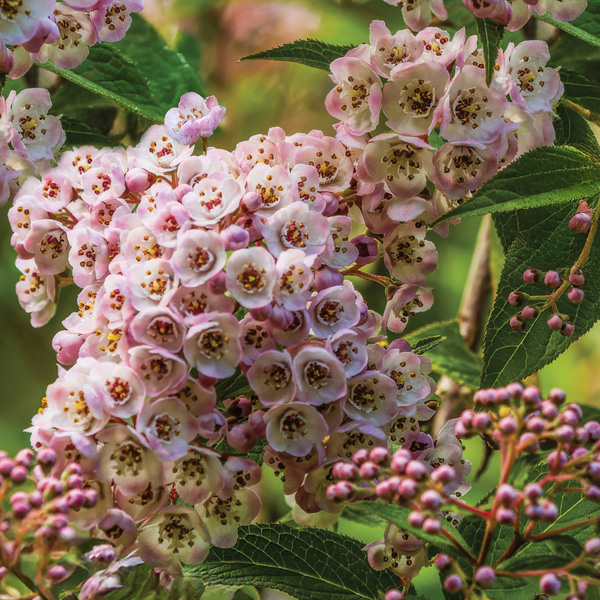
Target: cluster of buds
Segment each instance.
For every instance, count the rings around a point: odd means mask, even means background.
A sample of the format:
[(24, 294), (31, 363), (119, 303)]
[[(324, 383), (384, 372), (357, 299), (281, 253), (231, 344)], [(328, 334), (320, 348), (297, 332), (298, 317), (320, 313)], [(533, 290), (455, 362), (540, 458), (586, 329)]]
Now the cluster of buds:
[[(327, 490), (328, 496), (334, 501), (378, 500), (409, 508), (407, 531), (390, 522), (383, 538), (366, 546), (370, 564), (376, 569), (390, 569), (403, 579), (404, 590), (390, 590), (385, 599), (401, 600), (416, 574), (429, 563), (427, 545), (418, 535), (421, 530), (429, 536), (440, 534), (453, 541), (452, 527), (443, 527), (443, 520), (456, 524), (467, 514), (487, 521), (486, 537), (491, 536), (496, 525), (515, 527), (515, 541), (495, 563), (488, 563), (489, 544), (484, 540), (480, 556), (472, 556), (467, 549), (456, 546), (475, 567), (471, 576), (466, 575), (457, 556), (438, 555), (433, 561), (443, 574), (445, 589), (451, 593), (465, 591), (468, 597), (493, 585), (496, 576), (539, 578), (541, 592), (548, 595), (558, 594), (562, 579), (569, 582), (572, 599), (583, 598), (590, 578), (584, 573), (596, 573), (599, 567), (600, 539), (593, 534), (599, 525), (597, 516), (589, 515), (563, 526), (554, 525), (560, 515), (560, 508), (569, 494), (596, 503), (600, 502), (600, 424), (595, 421), (582, 422), (582, 411), (579, 405), (567, 402), (564, 390), (552, 389), (545, 401), (536, 387), (525, 387), (515, 382), (504, 388), (479, 390), (474, 396), (475, 408), (464, 410), (459, 418), (446, 424), (431, 448), (421, 451), (418, 440), (392, 454), (383, 448), (357, 450), (351, 461), (340, 461), (333, 468), (332, 475), (336, 480)], [(480, 436), (501, 453), (500, 481), (489, 508), (468, 505), (461, 497), (469, 488), (466, 478), (471, 465), (463, 458), (460, 439)], [(584, 531), (590, 537), (582, 547), (581, 554), (565, 567), (540, 571), (506, 572), (502, 563), (519, 551), (524, 544), (542, 543), (551, 537), (574, 530)], [(539, 467), (526, 483), (517, 486), (513, 477), (520, 456), (541, 451)]]
[[(337, 138), (349, 147), (357, 157), (356, 176), (356, 195), (350, 208), (352, 217), (365, 223), (372, 235), (383, 239), (384, 262), (392, 274), (411, 286), (391, 291), (383, 321), (393, 332), (401, 332), (409, 314), (423, 309), (431, 303), (431, 292), (424, 277), (436, 267), (437, 259), (434, 247), (425, 237), (429, 225), (450, 209), (463, 202), (486, 181), (513, 160), (531, 149), (554, 143), (553, 107), (564, 92), (557, 70), (547, 67), (550, 56), (546, 42), (526, 41), (499, 52), (491, 86), (486, 85), (484, 57), (476, 35), (465, 39), (464, 29), (453, 35), (436, 27), (428, 27), (416, 35), (407, 30), (391, 33), (382, 21), (373, 21), (370, 30), (370, 43), (358, 46), (331, 64), (331, 78), (335, 85), (326, 98), (326, 108), (339, 122), (335, 124)], [(433, 227), (441, 235), (447, 235), (448, 223)], [(376, 134), (382, 119), (390, 131)], [(411, 302), (409, 309), (404, 308), (409, 298)]]
[(60, 3), (55, 0), (21, 0), (1, 3), (0, 8), (0, 72), (7, 73), (9, 77), (16, 79), (24, 75), (31, 67), (35, 60), (42, 62), (51, 61), (57, 68), (72, 69), (80, 65), (88, 55), (90, 47), (99, 42), (114, 42), (122, 39), (131, 25), (131, 13), (141, 11), (144, 6), (143, 0), (66, 0)]
[[(284, 479), (284, 490), (306, 514), (327, 511), (336, 519), (341, 508), (325, 494), (334, 463), (362, 446), (387, 448), (390, 442), (415, 443), (424, 451), (434, 442), (420, 433), (418, 420), (428, 420), (435, 412), (427, 404), (435, 390), (430, 360), (414, 353), (404, 339), (383, 345), (382, 316), (370, 310), (348, 276), (364, 277), (394, 288), (397, 306), (418, 305), (415, 282), (438, 256), (415, 222), (394, 237), (394, 261), (402, 251), (414, 257), (414, 265), (397, 270), (391, 263), (392, 279), (362, 271), (380, 256), (382, 240), (352, 233), (350, 211), (359, 178), (358, 164), (362, 152), (318, 131), (288, 136), (278, 127), (239, 143), (232, 153), (208, 146), (207, 139), (225, 113), (214, 99), (187, 93), (161, 124), (150, 127), (137, 146), (124, 149), (76, 148), (59, 156), (58, 164), (23, 182), (8, 213), (22, 278), (16, 287), (19, 299), (37, 327), (49, 321), (55, 309), (55, 288), (72, 282), (81, 289), (77, 307), (52, 342), (62, 366), (30, 428), (33, 446), (76, 457), (85, 484), (103, 500), (93, 510), (73, 514), (76, 527), (100, 529), (119, 551), (119, 560), (134, 555), (176, 574), (180, 563), (196, 564), (204, 559), (211, 544), (224, 548), (236, 542), (238, 526), (252, 521), (260, 512), (260, 499), (253, 487), (260, 481), (261, 469), (244, 454), (254, 449)], [(194, 144), (203, 137), (204, 155), (193, 156)], [(445, 442), (438, 440), (428, 454), (442, 453)]]
[(569, 272), (562, 274), (554, 270), (550, 270), (544, 273), (532, 268), (527, 269), (523, 274), (523, 282), (529, 285), (533, 285), (542, 280), (545, 286), (553, 291), (549, 294), (543, 295), (534, 295), (518, 290), (511, 292), (508, 298), (509, 304), (514, 307), (523, 307), (520, 313), (510, 318), (510, 326), (513, 330), (519, 332), (525, 329), (528, 321), (533, 321), (539, 314), (551, 307), (552, 313), (547, 320), (547, 324), (550, 329), (568, 337), (572, 336), (575, 328), (574, 323), (570, 320), (568, 315), (560, 313), (557, 307), (557, 301), (566, 291), (568, 300), (574, 304), (578, 304), (584, 300), (584, 292), (581, 288), (585, 283), (585, 278), (581, 270), (575, 265)]
[[(53, 586), (68, 578), (76, 568), (72, 553), (66, 556), (82, 538), (71, 524), (73, 514), (93, 511), (99, 502), (95, 489), (85, 489), (80, 464), (63, 460), (59, 466), (56, 453), (47, 447), (36, 454), (30, 449), (22, 449), (12, 459), (4, 452), (0, 452), (0, 502), (2, 506), (0, 513), (0, 525), (2, 536), (0, 547), (0, 578), (4, 580), (0, 585), (7, 592), (11, 586), (5, 579), (8, 573), (15, 575), (32, 590), (41, 592), (46, 597), (54, 597), (47, 592)], [(35, 573), (27, 573), (29, 556), (35, 558)]]

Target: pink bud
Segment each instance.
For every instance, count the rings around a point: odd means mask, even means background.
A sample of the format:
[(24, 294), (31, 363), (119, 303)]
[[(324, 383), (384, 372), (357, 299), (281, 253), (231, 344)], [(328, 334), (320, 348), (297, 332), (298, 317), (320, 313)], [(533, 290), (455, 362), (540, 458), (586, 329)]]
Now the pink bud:
[(546, 286), (552, 289), (558, 288), (561, 284), (561, 279), (559, 273), (555, 271), (549, 270), (545, 275), (544, 282)]
[(592, 219), (588, 214), (584, 213), (576, 213), (569, 221), (568, 227), (572, 232), (579, 233), (586, 233), (590, 228), (592, 223)]
[(568, 279), (571, 284), (576, 286), (580, 286), (584, 285), (585, 281), (585, 277), (580, 269), (572, 269), (569, 275)]
[(511, 318), (509, 322), (510, 327), (515, 331), (518, 332), (522, 331), (524, 329), (525, 325), (519, 315), (511, 317)]
[(521, 310), (521, 315), (523, 319), (528, 320), (533, 320), (538, 313), (538, 309), (536, 306), (530, 305), (525, 307)]
[(249, 233), (244, 229), (236, 225), (232, 225), (221, 231), (220, 235), (224, 242), (226, 251), (231, 251), (246, 248), (250, 241)]
[(523, 281), (528, 284), (533, 284), (539, 281), (539, 276), (540, 278), (539, 272), (535, 269), (527, 269), (523, 274)]
[(47, 571), (47, 575), (52, 584), (56, 585), (65, 579), (70, 573), (61, 565), (54, 565)]
[(562, 329), (563, 325), (563, 320), (561, 316), (557, 314), (552, 314), (547, 321), (547, 323), (548, 327), (553, 330), (559, 331)]
[(155, 177), (143, 169), (138, 167), (130, 168), (125, 177), (125, 184), (130, 191), (134, 193), (141, 193), (147, 190)]

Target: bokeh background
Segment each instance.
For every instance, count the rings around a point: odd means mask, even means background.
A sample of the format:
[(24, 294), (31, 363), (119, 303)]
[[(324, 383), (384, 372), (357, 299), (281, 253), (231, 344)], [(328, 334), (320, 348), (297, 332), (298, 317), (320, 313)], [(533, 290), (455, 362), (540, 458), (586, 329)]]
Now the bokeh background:
[[(269, 127), (281, 125), (289, 134), (318, 128), (331, 135), (333, 120), (324, 109), (324, 99), (331, 86), (327, 73), (300, 65), (267, 61), (239, 62), (242, 56), (301, 38), (311, 37), (332, 43), (355, 44), (368, 40), (368, 24), (374, 19), (383, 19), (392, 31), (404, 27), (399, 9), (380, 0), (357, 1), (309, 0), (263, 2), (259, 0), (216, 1), (212, 0), (147, 0), (143, 15), (157, 26), (170, 43), (185, 36), (186, 55), (196, 64), (209, 90), (228, 110), (225, 122), (211, 141), (216, 146), (233, 149), (237, 142), (257, 133), (266, 133)], [(45, 328), (33, 329), (26, 314), (19, 308), (14, 289), (18, 276), (4, 207), (0, 212), (0, 447), (12, 452), (27, 444), (28, 436), (24, 431), (39, 406), (47, 385), (55, 379), (57, 370), (50, 340), (61, 327), (61, 320), (75, 308), (75, 290), (62, 289), (57, 315)], [(435, 303), (430, 311), (411, 319), (407, 332), (431, 322), (456, 318), (480, 220), (469, 219), (452, 228), (447, 239), (431, 234), (439, 249), (439, 266), (429, 279), (434, 289)], [(596, 328), (540, 373), (541, 386), (547, 391), (552, 386), (564, 387), (573, 401), (600, 405), (600, 379), (597, 374), (600, 357), (600, 329)], [(276, 483), (268, 476), (265, 482), (272, 500), (266, 508), (270, 518), (281, 516), (286, 508)], [(385, 300), (380, 287), (360, 281), (361, 289), (372, 308), (383, 310)], [(341, 521), (338, 529), (369, 542), (381, 533)], [(440, 592), (432, 574), (424, 573), (417, 582), (418, 590), (429, 598), (436, 598)], [(463, 18), (472, 34), (474, 20), (455, 3), (448, 3), (455, 30)], [(493, 464), (488, 474), (470, 493), (481, 498), (492, 484), (496, 469)], [(482, 456), (481, 448), (474, 445), (467, 450), (476, 468)]]

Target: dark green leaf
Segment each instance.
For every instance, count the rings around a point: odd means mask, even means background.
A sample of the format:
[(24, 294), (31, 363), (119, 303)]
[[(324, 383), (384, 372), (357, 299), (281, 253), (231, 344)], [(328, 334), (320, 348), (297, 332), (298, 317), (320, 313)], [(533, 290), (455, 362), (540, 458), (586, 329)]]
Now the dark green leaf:
[(242, 61), (249, 60), (271, 60), (302, 63), (301, 64), (329, 71), (331, 62), (343, 56), (354, 47), (337, 45), (310, 39), (305, 40), (299, 40), (272, 49), (247, 56), (241, 59)]
[(42, 67), (59, 75), (65, 79), (94, 93), (108, 98), (116, 104), (150, 120), (158, 122), (164, 118), (164, 113), (152, 97), (148, 80), (134, 62), (117, 49), (113, 44), (104, 43), (95, 45), (90, 51), (89, 55), (82, 65), (70, 71), (59, 69), (49, 62), (43, 63)]
[(238, 368), (235, 373), (235, 374), (229, 377), (218, 381), (215, 387), (217, 397), (217, 401), (221, 402), (224, 400), (236, 397), (252, 391), (245, 375), (240, 372), (242, 371)]
[(333, 532), (310, 528), (293, 528), (281, 524), (240, 526), (238, 541), (234, 547), (225, 549), (213, 547), (207, 559), (202, 564), (184, 569), (185, 573), (204, 580), (206, 584), (236, 585), (243, 584), (266, 587), (280, 590), (300, 600), (352, 600), (361, 599), (378, 600), (383, 592), (397, 585), (398, 579), (388, 571), (376, 572), (369, 565), (362, 544), (356, 540)]
[(98, 133), (84, 123), (75, 119), (64, 117), (61, 120), (66, 136), (66, 140), (65, 144), (70, 147), (86, 145), (89, 144), (99, 148), (119, 146), (119, 141), (113, 138)]
[(481, 187), (471, 199), (442, 216), (437, 222), (464, 216), (480, 216), (487, 213), (494, 213), (533, 208), (547, 205), (571, 202), (596, 193), (600, 190), (600, 167), (595, 158), (574, 147), (562, 146), (558, 147), (539, 147), (527, 153), (509, 165)]
[[(600, 83), (596, 66), (598, 62), (594, 62), (594, 68), (590, 73), (586, 72), (585, 73), (564, 69), (560, 69), (560, 78), (564, 85), (565, 89), (563, 97), (572, 101), (582, 106), (595, 113), (600, 113)], [(579, 67), (584, 69), (588, 71), (585, 67)]]
[(573, 146), (587, 153), (591, 154), (600, 152), (600, 148), (594, 134), (585, 118), (561, 102), (557, 109), (557, 114), (558, 118), (555, 124), (556, 138), (555, 145), (566, 146)]
[(447, 339), (445, 336), (439, 335), (432, 335), (420, 339), (412, 346), (411, 351), (416, 354), (422, 355), (428, 352), (443, 342)]
[[(569, 269), (581, 252), (587, 236), (572, 233), (568, 228), (568, 222), (576, 210), (576, 206), (564, 206), (555, 211), (540, 211), (528, 218), (538, 217), (537, 223), (522, 229), (516, 224), (505, 226), (509, 231), (517, 231), (509, 250), (498, 287), (497, 294), (485, 334), (483, 366), (481, 383), (484, 388), (502, 386), (530, 375), (552, 361), (574, 341), (587, 332), (600, 317), (600, 283), (593, 277), (588, 277), (583, 287), (585, 294), (584, 301), (577, 305), (569, 302), (565, 294), (558, 301), (557, 306), (560, 313), (568, 315), (575, 325), (574, 336), (568, 337), (549, 329), (546, 322), (549, 315), (549, 311), (544, 311), (528, 322), (524, 331), (516, 332), (510, 328), (509, 319), (519, 311), (508, 304), (508, 294), (516, 289), (531, 294), (547, 294), (547, 288), (541, 283), (531, 286), (523, 283), (522, 276), (524, 270), (531, 267), (543, 271)], [(585, 268), (588, 273), (596, 273), (600, 268), (600, 246), (594, 244)], [(516, 214), (514, 219), (520, 219), (522, 215)]]
[[(370, 516), (374, 515), (403, 529), (412, 533), (424, 541), (429, 543), (454, 557), (465, 556), (449, 539), (442, 535), (428, 534), (421, 529), (411, 526), (408, 520), (408, 515), (412, 512), (410, 508), (377, 501), (364, 501), (355, 503), (352, 506), (355, 511), (360, 511)], [(463, 537), (459, 529), (443, 519), (441, 521), (444, 529), (451, 534), (458, 543), (464, 548), (468, 550), (471, 546)], [(343, 516), (347, 516), (345, 512)]]
[(196, 65), (190, 65), (183, 54), (171, 48), (157, 30), (137, 13), (132, 15), (132, 24), (125, 37), (114, 45), (127, 56), (146, 77), (154, 101), (160, 108), (162, 122), (165, 112), (178, 104), (181, 96), (188, 92), (195, 92), (201, 95), (206, 95), (198, 74)]
[(504, 27), (487, 19), (476, 18), (479, 40), (483, 48), (486, 77), (486, 82), (488, 86), (491, 84), (495, 70), (495, 65), (497, 60), (498, 52), (504, 33)]
[(522, 571), (548, 569), (557, 569), (565, 566), (582, 553), (582, 544), (573, 537), (565, 534), (560, 534), (544, 541), (526, 544), (519, 549), (512, 557), (502, 562), (498, 567), (500, 570), (517, 572)]
[(460, 333), (460, 329), (457, 320), (436, 323), (426, 326), (406, 336), (406, 340), (412, 345), (417, 344), (420, 339), (438, 336), (446, 338), (442, 344), (428, 349), (427, 356), (431, 361), (433, 371), (447, 376), (457, 382), (475, 388), (479, 386), (479, 377), (481, 370), (481, 358), (470, 351)]

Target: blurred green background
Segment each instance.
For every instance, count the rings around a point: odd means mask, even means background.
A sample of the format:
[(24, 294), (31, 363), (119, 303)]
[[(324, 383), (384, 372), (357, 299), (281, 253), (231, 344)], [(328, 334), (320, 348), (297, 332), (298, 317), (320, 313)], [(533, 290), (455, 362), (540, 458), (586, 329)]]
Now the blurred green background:
[[(185, 31), (189, 56), (195, 60), (208, 89), (228, 110), (224, 123), (210, 143), (232, 150), (237, 142), (257, 133), (265, 133), (271, 126), (282, 126), (289, 134), (318, 128), (331, 135), (333, 120), (324, 109), (324, 99), (331, 86), (327, 73), (299, 65), (274, 62), (238, 62), (242, 56), (301, 38), (310, 37), (341, 44), (356, 44), (368, 40), (368, 24), (374, 19), (384, 19), (392, 32), (403, 27), (400, 10), (379, 0), (360, 2), (320, 0), (265, 2), (251, 0), (219, 1), (209, 0), (146, 0), (147, 7), (143, 14), (158, 27), (170, 42)], [(4, 207), (0, 211), (0, 371), (2, 407), (0, 422), (0, 447), (12, 452), (28, 443), (28, 436), (23, 431), (38, 408), (46, 386), (56, 378), (55, 358), (50, 340), (61, 327), (61, 320), (74, 309), (76, 289), (62, 289), (57, 316), (42, 329), (33, 329), (26, 314), (19, 308), (14, 289), (18, 276)], [(435, 303), (431, 310), (410, 320), (408, 332), (425, 324), (456, 317), (480, 220), (469, 219), (452, 228), (448, 239), (430, 234), (439, 251), (439, 266), (429, 279), (434, 289)], [(540, 373), (543, 390), (557, 385), (566, 389), (571, 400), (600, 405), (600, 379), (596, 378), (600, 352), (600, 331), (596, 328)], [(372, 308), (382, 311), (385, 301), (380, 287), (360, 281), (361, 290)], [(340, 530), (368, 541), (380, 536), (379, 532), (341, 522)], [(464, 19), (472, 33), (474, 20), (453, 2), (450, 14), (456, 28)], [(470, 493), (481, 498), (492, 484), (495, 474), (493, 465), (486, 478)], [(431, 599), (437, 596), (432, 587), (435, 577), (420, 576), (419, 590)], [(271, 516), (281, 515), (286, 508), (281, 495), (266, 494), (275, 499), (267, 509)], [(476, 467), (482, 455), (480, 446), (474, 445), (467, 450)], [(270, 492), (279, 489), (269, 476), (265, 483)]]

